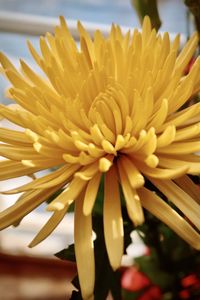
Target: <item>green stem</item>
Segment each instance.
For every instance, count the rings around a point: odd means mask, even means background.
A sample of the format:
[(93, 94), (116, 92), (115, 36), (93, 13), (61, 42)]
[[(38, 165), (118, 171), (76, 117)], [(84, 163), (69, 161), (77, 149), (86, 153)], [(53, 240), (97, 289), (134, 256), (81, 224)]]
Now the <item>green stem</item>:
[(163, 251), (160, 240), (160, 233), (158, 228), (159, 226), (159, 224), (154, 222), (155, 221), (150, 221), (148, 225), (149, 225), (149, 234), (151, 241), (151, 245), (154, 249), (156, 251), (157, 257), (159, 261), (159, 266), (160, 264), (161, 269), (166, 270), (170, 267), (170, 262), (168, 256), (167, 258), (165, 254)]
[(94, 244), (95, 256), (95, 265), (96, 267), (94, 297), (95, 300), (102, 300), (106, 299), (109, 291), (110, 291), (114, 300), (122, 300), (121, 291), (121, 285), (120, 280), (121, 282), (120, 270), (114, 271), (110, 265), (107, 253), (104, 236), (103, 231), (104, 233), (103, 224), (103, 217), (100, 215), (95, 215), (93, 218), (93, 224), (94, 230), (97, 236)]
[(157, 0), (131, 0), (132, 4), (135, 9), (138, 16), (140, 20), (141, 24), (142, 24), (144, 18), (147, 14), (150, 17), (152, 25), (152, 27), (156, 29), (157, 30), (159, 29), (161, 25), (161, 21), (159, 15), (157, 4)]
[(185, 5), (187, 6), (189, 10), (192, 14), (194, 17), (194, 21), (196, 28), (197, 31), (199, 35), (199, 54), (200, 52), (200, 0), (184, 0)]

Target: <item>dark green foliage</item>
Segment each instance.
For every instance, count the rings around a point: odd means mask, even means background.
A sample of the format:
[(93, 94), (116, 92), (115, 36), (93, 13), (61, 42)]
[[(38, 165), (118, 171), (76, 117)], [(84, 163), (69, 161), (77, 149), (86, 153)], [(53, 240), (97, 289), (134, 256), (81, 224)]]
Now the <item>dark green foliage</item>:
[[(163, 300), (177, 300), (181, 299), (179, 295), (183, 287), (181, 284), (181, 279), (189, 274), (198, 274), (200, 263), (200, 256), (198, 252), (193, 249), (180, 238), (170, 229), (148, 212), (145, 212), (145, 223), (136, 229), (144, 242), (150, 248), (150, 255), (140, 257), (135, 259), (135, 263), (138, 265), (138, 269), (148, 277), (153, 285), (159, 286), (163, 294)], [(95, 205), (93, 211), (93, 229), (97, 236), (94, 242), (95, 262), (95, 285), (94, 294), (95, 300), (101, 300), (106, 299), (109, 291), (111, 292), (114, 300), (118, 300), (122, 299), (128, 300), (132, 300), (136, 299), (144, 293), (146, 288), (136, 292), (130, 292), (121, 289), (121, 271), (113, 271), (109, 262), (105, 244), (103, 226), (103, 210), (104, 188), (104, 177), (102, 177)], [(131, 243), (130, 234), (134, 229), (133, 225), (128, 216), (123, 194), (120, 188), (121, 201), (124, 229), (124, 250)], [(63, 250), (56, 254), (56, 257), (75, 262), (74, 245), (70, 245), (68, 248)], [(72, 282), (77, 291), (73, 291), (70, 300), (82, 300), (78, 276), (76, 276)], [(200, 299), (199, 291), (195, 289), (191, 294), (194, 300)], [(157, 192), (156, 189), (150, 182), (146, 181), (146, 187)]]
[(69, 261), (74, 262), (76, 261), (75, 254), (74, 244), (70, 244), (68, 248), (64, 249), (59, 252), (55, 254), (56, 257), (62, 260), (66, 260)]

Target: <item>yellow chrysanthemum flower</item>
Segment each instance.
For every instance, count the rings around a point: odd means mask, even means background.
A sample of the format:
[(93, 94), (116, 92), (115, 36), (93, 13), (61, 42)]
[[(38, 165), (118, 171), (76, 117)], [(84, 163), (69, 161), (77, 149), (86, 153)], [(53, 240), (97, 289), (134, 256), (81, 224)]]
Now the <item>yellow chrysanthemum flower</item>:
[[(46, 208), (54, 213), (29, 246), (36, 245), (48, 236), (64, 217), (70, 204), (75, 200), (75, 251), (83, 299), (92, 297), (94, 285), (94, 260), (91, 216), (102, 174), (104, 174), (104, 230), (107, 250), (112, 269), (119, 268), (123, 251), (123, 226), (119, 190), (121, 184), (129, 216), (135, 226), (144, 223), (143, 207), (164, 222), (196, 249), (200, 249), (200, 236), (197, 231), (200, 227), (199, 209), (200, 199), (198, 190), (187, 174), (200, 174), (200, 158), (196, 153), (200, 148), (200, 102), (188, 108), (181, 108), (191, 96), (200, 90), (200, 58), (197, 59), (188, 75), (184, 76), (184, 71), (194, 52), (198, 41), (197, 34), (193, 35), (178, 55), (179, 36), (170, 44), (169, 34), (159, 35), (151, 27), (149, 18), (145, 18), (141, 34), (136, 30), (122, 34), (120, 27), (113, 25), (109, 35), (106, 39), (97, 29), (92, 40), (80, 23), (77, 24), (80, 35), (80, 50), (73, 39), (63, 18), (60, 18), (60, 26), (56, 27), (54, 36), (48, 33), (40, 39), (41, 55), (28, 43), (31, 54), (45, 75), (39, 76), (21, 59), (21, 71), (17, 70), (2, 53), (0, 58), (4, 72), (12, 85), (8, 94), (18, 105), (15, 109), (0, 105), (0, 115), (25, 129), (21, 132), (0, 127), (0, 155), (7, 159), (0, 162), (0, 179), (4, 180), (30, 174), (56, 166), (56, 170), (16, 189), (6, 192), (6, 194), (24, 192), (13, 206), (0, 213), (0, 228), (2, 229), (17, 222), (43, 202), (58, 189), (65, 188)], [(180, 215), (165, 201), (152, 190), (145, 188), (145, 179), (149, 181), (182, 212), (186, 219)]]

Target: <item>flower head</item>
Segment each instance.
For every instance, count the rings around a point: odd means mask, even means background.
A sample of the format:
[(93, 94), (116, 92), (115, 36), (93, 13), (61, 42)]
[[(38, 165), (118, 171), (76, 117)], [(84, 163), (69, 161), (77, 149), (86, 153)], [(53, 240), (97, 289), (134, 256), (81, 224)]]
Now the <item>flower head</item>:
[[(94, 260), (91, 216), (102, 175), (104, 173), (104, 231), (107, 250), (112, 269), (119, 268), (123, 251), (123, 227), (119, 187), (121, 186), (129, 216), (135, 226), (144, 223), (143, 207), (155, 215), (195, 248), (200, 249), (200, 237), (196, 229), (200, 229), (199, 206), (199, 191), (187, 174), (199, 174), (200, 166), (200, 158), (196, 153), (200, 148), (200, 102), (190, 107), (182, 108), (188, 99), (200, 89), (200, 58), (196, 60), (189, 73), (185, 76), (184, 71), (194, 52), (198, 41), (197, 34), (193, 35), (178, 55), (179, 36), (171, 43), (168, 34), (158, 35), (151, 27), (149, 18), (145, 18), (141, 34), (136, 30), (123, 34), (118, 26), (113, 25), (107, 39), (97, 30), (92, 39), (79, 22), (78, 27), (80, 38), (80, 49), (71, 36), (63, 18), (60, 18), (60, 25), (56, 27), (54, 36), (48, 33), (40, 39), (41, 55), (28, 43), (31, 54), (43, 72), (43, 76), (37, 74), (21, 59), (21, 71), (17, 70), (2, 53), (0, 58), (4, 72), (12, 85), (8, 94), (18, 105), (15, 109), (0, 105), (0, 115), (25, 129), (21, 132), (5, 128), (0, 128), (0, 155), (7, 159), (0, 162), (0, 180), (36, 173), (41, 170), (57, 167), (54, 171), (7, 193), (24, 192), (13, 206), (0, 213), (0, 228), (2, 229), (17, 222), (43, 202), (51, 195), (62, 188), (62, 191), (46, 208), (54, 213), (32, 242), (31, 246), (36, 245), (49, 235), (64, 217), (70, 204), (75, 200), (75, 250), (83, 298), (87, 299), (92, 295), (94, 284)], [(145, 186), (147, 180), (151, 182), (155, 189), (160, 191), (159, 195)], [(176, 212), (160, 195), (174, 204), (185, 217)], [(90, 279), (86, 274), (90, 269)]]

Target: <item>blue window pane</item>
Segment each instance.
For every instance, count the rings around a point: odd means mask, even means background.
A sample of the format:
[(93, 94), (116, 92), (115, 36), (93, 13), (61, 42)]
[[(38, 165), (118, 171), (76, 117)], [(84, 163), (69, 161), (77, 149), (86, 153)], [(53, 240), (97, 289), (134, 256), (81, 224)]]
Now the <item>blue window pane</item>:
[[(131, 5), (131, 0), (33, 0), (0, 0), (0, 10), (7, 10), (17, 12), (56, 17), (63, 15), (67, 18), (84, 20), (94, 22), (109, 24), (113, 22), (123, 25), (134, 27), (139, 25), (135, 12)], [(162, 30), (166, 31), (186, 33), (186, 9), (182, 0), (158, 0), (159, 10), (163, 23)]]

